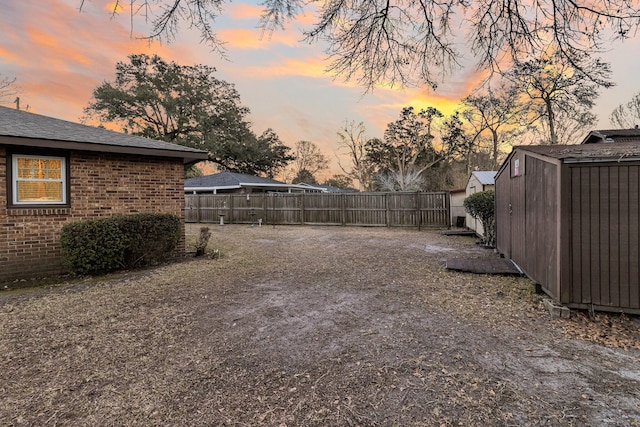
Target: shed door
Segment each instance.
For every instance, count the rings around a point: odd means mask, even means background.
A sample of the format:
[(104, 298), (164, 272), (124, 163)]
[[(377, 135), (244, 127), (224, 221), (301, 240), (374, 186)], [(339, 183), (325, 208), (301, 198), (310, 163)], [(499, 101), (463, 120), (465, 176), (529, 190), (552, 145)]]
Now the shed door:
[(581, 165), (570, 168), (571, 184), (571, 223), (570, 246), (571, 296), (572, 302), (582, 304), (592, 304), (596, 306), (640, 310), (640, 256), (639, 252), (640, 240), (640, 164), (621, 165), (616, 163), (609, 165)]
[(511, 159), (507, 169), (503, 169), (495, 184), (496, 198), (496, 208), (497, 246), (499, 251), (522, 267), (526, 257), (525, 226), (525, 213), (524, 156), (520, 153), (515, 153)]
[(509, 171), (505, 170), (498, 178), (495, 183), (496, 189), (495, 195), (496, 199), (496, 244), (499, 252), (506, 257), (511, 258), (511, 217), (510, 182)]

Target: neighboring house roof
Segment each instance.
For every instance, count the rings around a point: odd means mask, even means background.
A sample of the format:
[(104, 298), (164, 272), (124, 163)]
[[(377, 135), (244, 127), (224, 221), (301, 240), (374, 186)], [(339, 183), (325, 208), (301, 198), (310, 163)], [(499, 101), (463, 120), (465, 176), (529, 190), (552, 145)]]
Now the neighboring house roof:
[(478, 181), (483, 185), (494, 185), (495, 183), (495, 177), (497, 173), (497, 171), (476, 171), (472, 172), (472, 176), (475, 176)]
[(348, 193), (358, 192), (358, 190), (352, 188), (344, 189), (333, 186), (327, 185), (316, 184), (300, 183), (299, 185), (308, 187), (310, 189), (319, 191), (324, 192), (331, 193), (350, 192)]
[(80, 150), (132, 154), (161, 157), (182, 158), (185, 164), (208, 158), (207, 152), (175, 144), (117, 132), (27, 112), (5, 107), (0, 107), (0, 144)]
[(617, 143), (578, 145), (553, 145), (523, 146), (513, 147), (518, 149), (570, 162), (572, 161), (579, 162), (611, 161), (612, 160), (619, 161), (640, 160), (640, 145), (636, 142), (617, 142)]
[(204, 176), (185, 179), (185, 191), (189, 192), (194, 191), (211, 191), (224, 189), (228, 190), (246, 187), (270, 189), (293, 189), (304, 190), (309, 188), (301, 185), (288, 184), (272, 179), (226, 171), (211, 175)]
[(603, 130), (595, 130), (590, 132), (580, 144), (608, 143), (631, 142), (635, 141), (640, 144), (640, 129), (636, 128), (634, 129), (625, 129)]

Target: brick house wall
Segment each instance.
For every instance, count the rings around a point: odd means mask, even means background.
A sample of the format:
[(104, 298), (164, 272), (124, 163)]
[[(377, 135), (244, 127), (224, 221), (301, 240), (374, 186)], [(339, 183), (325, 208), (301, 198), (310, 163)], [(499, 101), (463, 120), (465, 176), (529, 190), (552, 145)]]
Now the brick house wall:
[(25, 278), (30, 278), (62, 273), (60, 238), (62, 226), (68, 222), (108, 216), (115, 214), (148, 213), (168, 213), (180, 216), (182, 224), (182, 238), (178, 248), (179, 253), (184, 253), (184, 171), (182, 158), (162, 158), (120, 154), (73, 151), (69, 154), (70, 208), (7, 208), (7, 148), (0, 145), (0, 283)]

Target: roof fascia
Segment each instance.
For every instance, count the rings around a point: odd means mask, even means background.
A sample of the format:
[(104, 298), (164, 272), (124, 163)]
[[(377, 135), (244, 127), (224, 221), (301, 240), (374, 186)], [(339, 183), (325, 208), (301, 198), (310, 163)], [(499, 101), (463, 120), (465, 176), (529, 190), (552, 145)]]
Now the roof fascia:
[(242, 188), (242, 187), (238, 185), (234, 185), (232, 186), (222, 186), (200, 187), (185, 187), (185, 192), (188, 191), (212, 191), (221, 190), (234, 189), (238, 189)]
[(181, 158), (185, 164), (188, 164), (207, 159), (208, 153), (201, 151), (183, 151), (177, 150), (159, 149), (144, 147), (113, 145), (94, 143), (26, 138), (6, 136), (0, 136), (0, 144), (6, 145), (45, 148), (53, 148), (69, 150), (98, 152), (105, 153), (128, 154), (159, 157)]

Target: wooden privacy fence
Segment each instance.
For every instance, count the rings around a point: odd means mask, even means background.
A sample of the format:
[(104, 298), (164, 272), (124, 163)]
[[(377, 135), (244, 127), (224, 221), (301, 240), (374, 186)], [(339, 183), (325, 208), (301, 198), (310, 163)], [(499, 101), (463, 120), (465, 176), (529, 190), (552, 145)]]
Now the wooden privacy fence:
[(389, 193), (275, 193), (204, 195), (185, 195), (185, 221), (189, 223), (218, 223), (222, 217), (225, 223), (254, 223), (292, 225), (336, 225), (361, 226), (426, 227), (448, 227), (450, 223), (450, 213), (449, 196), (448, 192), (416, 193), (393, 192)]

